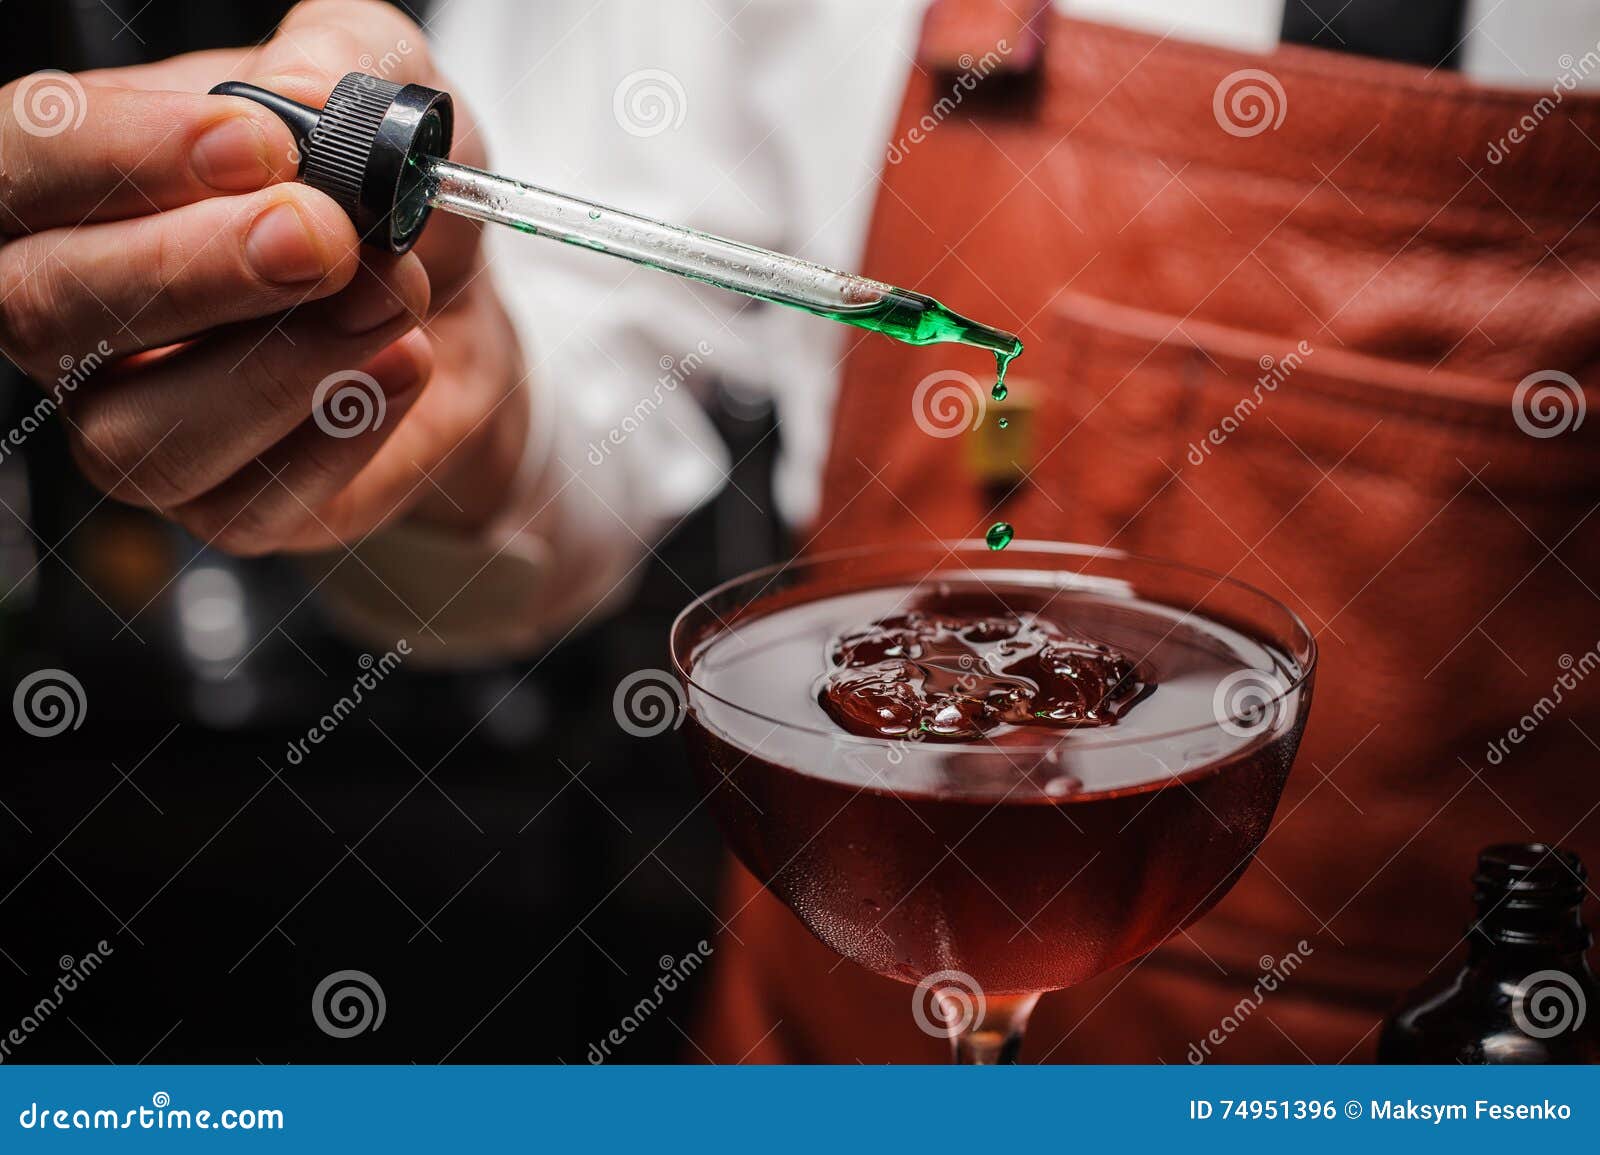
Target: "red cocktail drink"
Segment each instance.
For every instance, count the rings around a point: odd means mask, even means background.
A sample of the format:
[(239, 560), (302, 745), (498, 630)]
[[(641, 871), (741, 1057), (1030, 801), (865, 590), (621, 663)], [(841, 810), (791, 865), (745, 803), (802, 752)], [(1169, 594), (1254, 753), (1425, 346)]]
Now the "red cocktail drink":
[(1263, 594), (1215, 575), (1104, 551), (1025, 544), (995, 555), (981, 546), (828, 556), (729, 584), (693, 605), (674, 626), (674, 651), (689, 693), (689, 740), (717, 817), (739, 858), (830, 948), (887, 978), (968, 989), (968, 997), (1025, 1014), (1039, 992), (1075, 984), (1148, 951), (1204, 913), (1229, 890), (1265, 834), (1294, 756), (1309, 705), (1315, 646), (1297, 618)]

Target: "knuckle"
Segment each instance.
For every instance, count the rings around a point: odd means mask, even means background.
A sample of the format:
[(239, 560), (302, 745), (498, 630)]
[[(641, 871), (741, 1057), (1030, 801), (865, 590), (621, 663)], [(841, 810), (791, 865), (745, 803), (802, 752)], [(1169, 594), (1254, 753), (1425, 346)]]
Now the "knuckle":
[(308, 22), (305, 27), (288, 32), (293, 36), (293, 55), (281, 70), (284, 74), (306, 78), (324, 88), (329, 88), (348, 72), (359, 70), (358, 60), (364, 49), (364, 41), (347, 28), (336, 24)]
[(247, 264), (240, 229), (242, 213), (232, 209), (229, 216), (217, 218), (215, 227), (200, 228), (178, 227), (175, 218), (163, 214), (139, 220), (127, 250), (131, 255), (124, 267), (125, 296), (139, 303), (140, 327), (197, 333), (210, 328), (228, 311), (259, 300), (271, 289)]
[(171, 508), (194, 496), (196, 468), (171, 441), (148, 439), (142, 431), (142, 423), (112, 400), (108, 393), (75, 402), (70, 417), (69, 447), (74, 461), (92, 485), (116, 499), (160, 509)]
[(184, 456), (177, 450), (164, 448), (152, 453), (141, 450), (141, 456), (128, 475), (128, 485), (118, 496), (133, 494), (135, 499), (152, 504), (159, 509), (167, 509), (193, 498), (201, 490), (199, 463)]
[(192, 279), (184, 276), (195, 257), (182, 230), (173, 227), (159, 215), (138, 221), (128, 251), (140, 255), (132, 261), (127, 273), (129, 279), (143, 287), (137, 296), (148, 302), (152, 311), (178, 317), (191, 315), (193, 310), (206, 304), (194, 290)]
[(35, 259), (32, 245), (27, 240), (10, 243), (0, 255), (0, 348), (23, 365), (47, 359), (62, 341), (60, 295), (46, 260)]
[(139, 222), (133, 250), (149, 252), (150, 258), (145, 275), (149, 278), (148, 288), (154, 293), (170, 293), (175, 300), (186, 300), (187, 285), (183, 275), (194, 257), (183, 230), (167, 227), (161, 216), (153, 216)]
[(295, 472), (295, 489), (316, 488), (341, 474), (341, 459), (347, 451), (347, 442), (332, 437), (320, 436), (305, 439), (296, 444), (294, 460)]
[(358, 62), (365, 45), (364, 38), (343, 25), (326, 27), (320, 33), (327, 46), (327, 50), (345, 71), (358, 69)]
[(67, 440), (70, 457), (80, 472), (95, 489), (108, 494), (121, 482), (123, 473), (112, 461), (109, 449), (103, 448), (104, 440), (86, 432), (81, 420), (76, 426), (68, 431)]
[(302, 29), (313, 34), (320, 42), (314, 57), (337, 76), (354, 69), (400, 82), (424, 74), (431, 65), (424, 33), (413, 19), (384, 0), (303, 0), (284, 22), (285, 29)]
[(310, 388), (301, 383), (301, 373), (296, 371), (299, 359), (292, 347), (287, 349), (288, 339), (281, 333), (270, 336), (265, 343), (237, 369), (236, 373), (242, 380), (242, 385), (254, 402), (252, 408), (275, 414), (288, 413), (304, 416), (310, 413)]

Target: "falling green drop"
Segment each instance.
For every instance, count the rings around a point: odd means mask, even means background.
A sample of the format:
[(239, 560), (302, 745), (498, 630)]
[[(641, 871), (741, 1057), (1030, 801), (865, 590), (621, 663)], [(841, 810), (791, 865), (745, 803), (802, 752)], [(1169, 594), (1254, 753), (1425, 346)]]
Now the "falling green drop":
[(1021, 351), (1021, 344), (1018, 340), (1010, 350), (991, 346), (996, 361), (996, 382), (991, 392), (993, 399), (997, 401), (1004, 401), (1008, 394), (1005, 379), (1010, 364)]
[(1003, 416), (998, 419), (998, 424), (1001, 429), (1005, 429), (1009, 427), (1009, 419)]
[(600, 210), (589, 210), (588, 216), (590, 220), (599, 220), (601, 216)]
[(989, 548), (995, 551), (1002, 550), (1011, 543), (1014, 535), (1014, 529), (1008, 522), (995, 522), (988, 530), (986, 536), (986, 542)]

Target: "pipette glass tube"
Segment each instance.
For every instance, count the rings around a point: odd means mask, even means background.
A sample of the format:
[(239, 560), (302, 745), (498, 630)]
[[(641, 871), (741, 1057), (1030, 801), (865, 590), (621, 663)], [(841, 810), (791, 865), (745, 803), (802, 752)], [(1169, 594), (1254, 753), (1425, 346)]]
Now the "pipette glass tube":
[(1023, 347), (1018, 337), (953, 313), (933, 298), (871, 279), (840, 272), (793, 257), (604, 206), (433, 157), (423, 157), (414, 162), (423, 168), (422, 193), (434, 207), (470, 218), (495, 223), (602, 252), (708, 284), (884, 334), (911, 345), (953, 342), (987, 349), (995, 355), (999, 379)]

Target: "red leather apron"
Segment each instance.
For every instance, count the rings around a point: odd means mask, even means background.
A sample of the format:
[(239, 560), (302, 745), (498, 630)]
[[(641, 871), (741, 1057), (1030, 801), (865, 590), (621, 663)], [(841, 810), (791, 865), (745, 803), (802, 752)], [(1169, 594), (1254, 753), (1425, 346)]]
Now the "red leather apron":
[[(1558, 841), (1600, 868), (1600, 676), (1575, 678), (1600, 640), (1600, 418), (1573, 425), (1579, 393), (1554, 378), (1516, 391), (1527, 375), (1555, 369), (1594, 389), (1600, 340), (1600, 101), (1477, 89), (1455, 75), (1289, 46), (1260, 58), (1042, 15), (1029, 31), (1001, 3), (937, 3), (928, 18), (870, 233), (864, 269), (1023, 335), (1009, 401), (961, 440), (931, 437), (911, 418), (916, 383), (937, 370), (962, 369), (987, 386), (993, 374), (985, 354), (861, 337), (847, 359), (813, 550), (871, 542), (973, 537), (1002, 516), (1025, 537), (1108, 544), (1229, 572), (1286, 600), (1316, 632), (1322, 653), (1315, 708), (1289, 788), (1256, 863), (1214, 912), (1144, 960), (1040, 1001), (1023, 1059), (1184, 1062), (1214, 1029), (1211, 1061), (1370, 1060), (1385, 1008), (1452, 954), (1470, 918), (1470, 875), (1478, 848), (1501, 839)], [(715, 1061), (942, 1061), (948, 1046), (913, 1026), (910, 989), (843, 964), (737, 868), (729, 884), (714, 997), (697, 1041)], [(1292, 951), (1304, 961), (1256, 1010), (1240, 1007), (1260, 977)], [(1230, 99), (1246, 68), (1266, 73), (1264, 121)], [(939, 105), (1004, 37), (1004, 69)], [(1529, 732), (1496, 759), (1489, 746), (1515, 726)], [(1559, 706), (1525, 723), (1566, 674)]]

